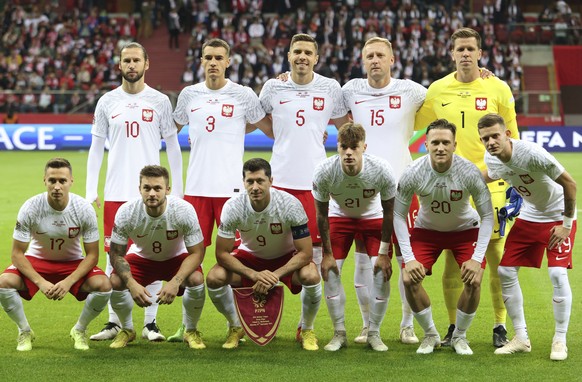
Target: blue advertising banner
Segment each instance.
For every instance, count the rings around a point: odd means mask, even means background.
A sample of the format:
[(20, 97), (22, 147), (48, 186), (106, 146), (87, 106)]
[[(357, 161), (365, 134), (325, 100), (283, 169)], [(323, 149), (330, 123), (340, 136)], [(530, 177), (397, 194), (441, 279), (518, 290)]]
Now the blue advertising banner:
[[(91, 143), (91, 124), (56, 124), (52, 125), (34, 124), (30, 125), (24, 124), (0, 124), (0, 151), (62, 150), (88, 150)], [(528, 128), (520, 131), (521, 139), (537, 143), (551, 152), (582, 152), (582, 127), (548, 127), (541, 126)], [(245, 136), (245, 148), (249, 150), (272, 150), (273, 140), (265, 136), (259, 129)], [(328, 138), (325, 145), (328, 150), (335, 150), (337, 143), (337, 131), (333, 125), (328, 125)], [(415, 152), (424, 151), (422, 132), (418, 132), (411, 140), (411, 150)], [(183, 150), (189, 150), (187, 127), (186, 125), (179, 134), (179, 141)]]

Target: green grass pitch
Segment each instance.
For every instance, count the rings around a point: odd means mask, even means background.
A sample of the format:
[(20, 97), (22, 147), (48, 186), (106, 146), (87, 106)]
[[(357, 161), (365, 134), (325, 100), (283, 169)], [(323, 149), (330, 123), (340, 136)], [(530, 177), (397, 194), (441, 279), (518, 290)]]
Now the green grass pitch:
[[(470, 357), (457, 356), (451, 349), (442, 349), (429, 356), (416, 355), (416, 345), (403, 345), (398, 342), (400, 315), (400, 300), (395, 276), (392, 280), (391, 297), (381, 334), (389, 348), (388, 353), (377, 353), (350, 341), (359, 333), (361, 321), (353, 287), (353, 261), (349, 258), (344, 267), (343, 278), (347, 295), (346, 322), (350, 343), (348, 348), (336, 353), (302, 351), (294, 339), (300, 308), (299, 299), (286, 291), (285, 312), (276, 339), (264, 348), (247, 341), (234, 351), (220, 349), (226, 333), (226, 323), (208, 297), (199, 326), (207, 347), (204, 351), (191, 351), (185, 344), (165, 343), (148, 343), (140, 338), (125, 349), (113, 350), (108, 348), (109, 342), (91, 342), (91, 351), (81, 352), (74, 350), (68, 334), (83, 306), (70, 295), (60, 302), (49, 301), (39, 293), (31, 302), (25, 302), (25, 311), (37, 337), (32, 351), (24, 354), (15, 351), (17, 329), (4, 313), (0, 311), (0, 381), (57, 381), (116, 380), (135, 381), (194, 380), (247, 381), (314, 381), (391, 380), (508, 381), (521, 379), (545, 381), (579, 380), (582, 368), (582, 324), (579, 318), (582, 313), (582, 273), (578, 256), (582, 254), (582, 248), (579, 243), (574, 250), (574, 269), (569, 272), (574, 298), (568, 338), (569, 358), (564, 362), (551, 362), (549, 356), (554, 327), (551, 299), (552, 290), (545, 266), (540, 270), (522, 269), (519, 275), (524, 293), (526, 317), (532, 342), (532, 353), (503, 357), (493, 355), (491, 336), (493, 317), (486, 276), (483, 285), (481, 303), (468, 336), (475, 354)], [(18, 210), (26, 199), (45, 190), (42, 181), (44, 164), (50, 157), (61, 156), (70, 159), (74, 170), (73, 192), (84, 196), (87, 152), (1, 152), (2, 177), (0, 197), (0, 269), (10, 265), (11, 237)], [(431, 297), (437, 328), (443, 336), (448, 324), (440, 284), (443, 261), (439, 261), (432, 277), (426, 279), (425, 286)], [(181, 322), (181, 305), (179, 301), (170, 306), (163, 306), (159, 309), (158, 322), (164, 334), (171, 335)], [(315, 325), (322, 349), (334, 332), (323, 300)], [(582, 185), (581, 154), (556, 154), (557, 158)], [(105, 312), (90, 325), (89, 333), (97, 332), (108, 318)], [(204, 267), (207, 271), (214, 263), (214, 247), (207, 249)], [(134, 315), (135, 328), (141, 328), (143, 309), (135, 308)], [(247, 158), (254, 156), (269, 157), (268, 153), (246, 153)], [(513, 335), (512, 325), (508, 323), (509, 335)], [(102, 191), (104, 174), (103, 168), (100, 185)], [(105, 259), (102, 254), (100, 264), (104, 267)], [(184, 161), (187, 167), (187, 153), (183, 153)], [(422, 330), (416, 325), (417, 335)]]

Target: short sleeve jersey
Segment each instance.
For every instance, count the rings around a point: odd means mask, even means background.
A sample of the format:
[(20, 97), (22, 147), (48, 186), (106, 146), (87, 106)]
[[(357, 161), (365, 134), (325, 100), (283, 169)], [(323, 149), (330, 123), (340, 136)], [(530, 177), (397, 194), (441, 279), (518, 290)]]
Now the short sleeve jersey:
[(430, 157), (427, 155), (414, 161), (406, 170), (400, 179), (396, 201), (409, 207), (413, 194), (417, 194), (420, 204), (420, 209), (413, 227), (443, 232), (462, 231), (480, 226), (480, 217), (476, 210), (471, 207), (470, 200), (471, 195), (476, 206), (491, 202), (490, 194), (479, 170), (473, 163), (456, 155), (453, 156), (453, 162), (449, 170), (443, 173), (436, 172), (431, 166)]
[(343, 98), (347, 108), (351, 110), (354, 122), (361, 124), (366, 130), (367, 153), (378, 156), (388, 161), (394, 170), (397, 180), (409, 163), (413, 162), (408, 146), (414, 130), (416, 113), (424, 102), (427, 90), (423, 86), (412, 81), (391, 78), (389, 83), (385, 88), (377, 89), (370, 86), (367, 79), (352, 79), (342, 87)]
[(516, 189), (524, 199), (523, 206), (518, 217), (524, 220), (535, 222), (551, 222), (563, 220), (564, 204), (563, 187), (554, 181), (564, 172), (564, 167), (549, 153), (542, 147), (532, 142), (512, 140), (513, 148), (512, 156), (509, 162), (505, 163), (486, 152), (485, 160), (488, 170), (488, 175), (493, 179), (504, 179)]
[(345, 116), (347, 112), (342, 97), (341, 88), (338, 82), (332, 79), (321, 76), (315, 73), (312, 81), (305, 85), (298, 85), (289, 78), (286, 82), (274, 79), (267, 81), (263, 87), (259, 96), (261, 104), (265, 112), (272, 115), (275, 140), (271, 162), (274, 184), (279, 187), (301, 190), (311, 190), (314, 168), (327, 157), (322, 138), (330, 120)]
[(329, 217), (344, 217), (362, 219), (383, 218), (383, 209), (380, 200), (388, 200), (395, 197), (396, 191), (396, 181), (389, 163), (382, 159), (368, 154), (364, 154), (361, 172), (354, 176), (349, 176), (341, 169), (341, 156), (335, 155), (323, 161), (315, 170), (312, 192), (315, 200), (322, 202), (329, 202)]
[(254, 124), (264, 118), (265, 114), (260, 105), (257, 95), (248, 87), (242, 86), (227, 80), (227, 84), (219, 90), (210, 90), (204, 82), (184, 88), (179, 95), (177, 105), (173, 115), (176, 122), (183, 125), (189, 124), (189, 135), (191, 146), (185, 189), (185, 195), (213, 197), (231, 197), (240, 187), (240, 180), (243, 164), (244, 144), (246, 123)]
[(30, 243), (25, 255), (27, 255), (51, 261), (71, 261), (83, 259), (83, 252), (80, 241), (81, 237), (84, 243), (91, 243), (99, 240), (99, 234), (96, 214), (91, 204), (81, 197), (75, 194), (69, 193), (69, 203), (63, 211), (54, 210), (48, 203), (48, 195), (46, 192), (28, 199), (19, 210), (16, 226), (12, 237), (18, 241)]
[(177, 130), (172, 118), (172, 107), (168, 97), (162, 93), (146, 85), (140, 93), (134, 94), (126, 93), (121, 86), (107, 93), (99, 99), (96, 108), (91, 133), (96, 136), (109, 139), (109, 150), (104, 199), (108, 201), (126, 201), (139, 196), (139, 173), (145, 165), (160, 165), (160, 157), (161, 139), (177, 134)]
[(130, 238), (133, 242), (128, 251), (144, 258), (155, 261), (164, 261), (187, 252), (186, 247), (193, 246), (203, 241), (203, 238), (196, 213), (191, 204), (179, 198), (168, 195), (166, 209), (160, 217), (152, 217), (147, 214), (145, 206), (141, 198), (130, 201), (122, 205), (117, 212), (111, 238), (111, 242), (125, 246)]
[(416, 118), (416, 128), (421, 129), (426, 127), (432, 122), (437, 119), (443, 118), (455, 124), (457, 128), (456, 137), (457, 145), (456, 154), (471, 161), (481, 170), (486, 169), (483, 160), (485, 149), (480, 139), (477, 127), (479, 119), (489, 113), (496, 113), (502, 116), (513, 138), (519, 138), (516, 119), (515, 104), (512, 92), (507, 84), (498, 78), (478, 79), (469, 83), (464, 83), (456, 80), (455, 72), (431, 84), (426, 95), (426, 99)]
[(262, 211), (258, 213), (254, 210), (246, 193), (238, 195), (228, 200), (224, 205), (221, 216), (221, 223), (218, 229), (218, 236), (225, 238), (235, 238), (235, 231), (239, 231), (241, 239), (240, 249), (247, 251), (260, 258), (267, 259), (274, 259), (287, 254), (295, 250), (293, 239), (292, 229), (297, 229), (301, 228), (307, 231), (305, 237), (308, 237), (307, 216), (299, 200), (286, 192), (270, 188), (270, 204)]

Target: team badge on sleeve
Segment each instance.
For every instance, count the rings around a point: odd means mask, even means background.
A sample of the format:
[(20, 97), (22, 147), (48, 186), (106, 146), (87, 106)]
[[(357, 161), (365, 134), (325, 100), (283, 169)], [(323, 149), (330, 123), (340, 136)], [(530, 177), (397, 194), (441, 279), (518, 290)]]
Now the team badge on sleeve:
[(390, 96), (389, 99), (390, 108), (393, 109), (397, 109), (401, 108), (401, 97), (399, 96)]
[(450, 193), (450, 200), (453, 201), (457, 201), (461, 200), (463, 195), (463, 191), (461, 190), (451, 190)]
[(152, 122), (153, 120), (153, 114), (154, 114), (152, 109), (142, 109), (142, 120), (145, 122)]
[(275, 336), (279, 326), (282, 317), (284, 296), (282, 285), (277, 285), (267, 293), (269, 295), (259, 295), (254, 293), (252, 287), (233, 288), (233, 292), (236, 310), (244, 330), (249, 338), (259, 346), (264, 346), (270, 342)]
[(173, 240), (177, 238), (178, 236), (178, 231), (176, 230), (167, 230), (166, 232), (166, 236), (167, 240)]
[(476, 110), (483, 111), (487, 110), (487, 98), (478, 97), (476, 98), (475, 99), (475, 106)]
[(225, 117), (229, 118), (233, 116), (234, 109), (234, 105), (224, 104), (222, 106), (222, 110), (221, 114), (224, 118)]
[(313, 100), (313, 109), (319, 111), (325, 110), (324, 109), (325, 105), (325, 99), (321, 97), (314, 97)]
[(282, 224), (280, 223), (270, 223), (270, 230), (272, 234), (282, 234), (283, 230)]
[(68, 237), (72, 239), (78, 236), (80, 232), (80, 227), (69, 227), (68, 233)]

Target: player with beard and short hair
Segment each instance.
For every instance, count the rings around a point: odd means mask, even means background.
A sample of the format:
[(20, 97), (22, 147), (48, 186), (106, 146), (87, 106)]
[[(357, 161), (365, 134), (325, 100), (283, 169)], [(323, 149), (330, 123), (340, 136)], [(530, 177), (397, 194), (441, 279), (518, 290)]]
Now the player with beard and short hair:
[[(182, 158), (177, 136), (178, 131), (172, 119), (172, 107), (168, 97), (145, 83), (144, 74), (149, 68), (149, 59), (146, 51), (140, 43), (132, 42), (121, 48), (119, 66), (122, 76), (122, 85), (103, 95), (97, 103), (92, 126), (92, 139), (87, 164), (86, 199), (100, 208), (101, 202), (97, 192), (99, 175), (103, 159), (106, 139), (110, 140), (107, 170), (104, 194), (104, 229), (105, 251), (109, 252), (110, 237), (116, 212), (124, 202), (139, 196), (139, 172), (145, 165), (160, 165), (160, 140), (165, 139), (168, 159), (173, 177), (172, 182), (173, 195), (182, 196)], [(146, 309), (142, 336), (152, 341), (160, 341), (165, 339), (156, 324), (157, 306), (155, 301)], [(91, 340), (100, 340), (113, 339), (119, 330), (119, 320), (110, 307), (108, 321), (102, 331), (92, 336)], [(153, 296), (161, 289), (161, 282), (155, 281), (149, 288)], [(106, 273), (110, 274), (112, 269), (108, 259)]]
[[(204, 281), (201, 266), (204, 254), (203, 238), (194, 208), (187, 202), (170, 194), (169, 177), (168, 170), (161, 166), (146, 166), (140, 171), (139, 182), (140, 198), (129, 201), (120, 207), (115, 217), (115, 224), (112, 232), (110, 257), (114, 270), (111, 276), (111, 283), (114, 290), (111, 297), (111, 304), (121, 321), (121, 329), (111, 344), (110, 348), (122, 348), (135, 339), (136, 334), (133, 329), (132, 310), (134, 302), (142, 308), (151, 305), (153, 299), (160, 304), (171, 304), (178, 295), (183, 295), (183, 323), (185, 327), (184, 340), (193, 350), (206, 348), (197, 327), (204, 303)], [(156, 295), (152, 295), (145, 286), (155, 280), (163, 280), (167, 281)], [(133, 244), (127, 250), (128, 240), (132, 240)]]

